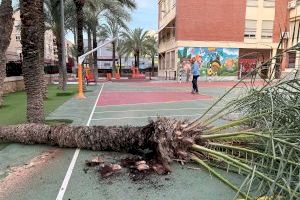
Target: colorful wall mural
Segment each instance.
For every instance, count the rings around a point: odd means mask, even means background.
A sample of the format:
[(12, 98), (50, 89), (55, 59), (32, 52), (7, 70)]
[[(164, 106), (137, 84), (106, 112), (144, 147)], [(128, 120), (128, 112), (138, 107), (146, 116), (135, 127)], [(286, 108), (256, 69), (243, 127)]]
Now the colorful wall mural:
[(178, 49), (179, 67), (181, 71), (188, 72), (190, 67), (190, 58), (196, 58), (196, 59), (200, 66), (201, 76), (238, 76), (238, 65), (239, 49), (233, 48), (198, 48), (182, 47)]

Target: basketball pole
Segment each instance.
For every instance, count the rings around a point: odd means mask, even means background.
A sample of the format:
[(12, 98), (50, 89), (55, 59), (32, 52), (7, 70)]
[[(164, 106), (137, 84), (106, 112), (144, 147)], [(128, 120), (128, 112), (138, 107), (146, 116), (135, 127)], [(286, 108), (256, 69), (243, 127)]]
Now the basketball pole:
[[(84, 82), (82, 75), (83, 77), (83, 62), (87, 56), (91, 54), (101, 48), (117, 40), (117, 38), (114, 38), (106, 42), (92, 50), (86, 53), (81, 56), (78, 57), (78, 89), (77, 99), (84, 99), (86, 98), (83, 91), (83, 80)], [(96, 65), (95, 67), (97, 67)]]

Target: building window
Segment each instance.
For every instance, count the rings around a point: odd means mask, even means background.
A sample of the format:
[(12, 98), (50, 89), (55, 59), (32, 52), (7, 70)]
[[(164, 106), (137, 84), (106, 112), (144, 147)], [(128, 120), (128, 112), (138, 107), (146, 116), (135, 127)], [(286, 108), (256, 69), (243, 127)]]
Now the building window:
[(275, 7), (275, 0), (264, 0), (264, 7)]
[(244, 37), (247, 38), (256, 38), (256, 31), (257, 21), (255, 20), (246, 20), (245, 26), (245, 30)]
[(258, 0), (247, 0), (247, 6), (250, 7), (258, 7)]
[(21, 41), (21, 36), (20, 35), (16, 35), (16, 41)]
[(296, 52), (289, 52), (288, 55), (289, 59), (287, 60), (289, 60), (289, 64), (288, 64), (287, 68), (293, 68), (291, 69), (295, 68), (296, 60)]
[(163, 5), (161, 1), (159, 4), (159, 19), (161, 20), (163, 17)]
[(171, 0), (172, 2), (172, 8), (176, 7), (176, 0)]
[(261, 38), (272, 38), (273, 36), (273, 26), (274, 22), (270, 20), (265, 20), (263, 21), (262, 22), (262, 29)]
[(176, 65), (175, 67), (175, 51), (172, 51), (171, 54), (171, 68), (174, 69), (175, 69)]

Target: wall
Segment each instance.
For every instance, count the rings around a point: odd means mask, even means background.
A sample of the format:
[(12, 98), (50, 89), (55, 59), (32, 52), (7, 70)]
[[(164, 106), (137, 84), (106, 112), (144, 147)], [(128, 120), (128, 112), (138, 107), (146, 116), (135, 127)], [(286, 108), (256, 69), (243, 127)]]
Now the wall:
[(275, 42), (280, 42), (281, 32), (287, 31), (288, 33), (289, 29), (289, 18), (288, 1), (290, 0), (276, 0), (275, 18), (273, 36), (273, 41)]
[(19, 55), (22, 51), (22, 46), (20, 41), (21, 33), (21, 26), (20, 11), (16, 11), (13, 16), (14, 20), (14, 22), (13, 31), (12, 31), (10, 44), (7, 50), (6, 55), (8, 61), (15, 61), (20, 60), (20, 55)]
[[(257, 21), (256, 28), (256, 37), (254, 38), (245, 38), (245, 42), (248, 43), (264, 43), (268, 44), (272, 43), (272, 35), (270, 35), (270, 38), (264, 37), (262, 37), (262, 28), (263, 21), (267, 20), (268, 21), (273, 21), (274, 23), (273, 23), (275, 26), (276, 22), (275, 22), (274, 21), (275, 17), (275, 13), (276, 1), (274, 7), (271, 7), (265, 6), (265, 4), (264, 0), (258, 0), (257, 2), (257, 6), (247, 6), (246, 11), (246, 20), (255, 20)], [(273, 31), (273, 36), (274, 34), (274, 29)]]
[(4, 94), (10, 93), (18, 91), (22, 91), (26, 89), (25, 88), (23, 77), (19, 76), (21, 77), (11, 77), (5, 78), (4, 83)]
[(246, 0), (191, 0), (187, 1), (183, 0), (177, 0), (177, 11), (176, 20), (177, 34), (176, 39), (179, 40), (210, 41), (244, 41), (245, 14), (246, 12)]
[[(6, 77), (4, 81), (4, 94), (12, 93), (14, 92), (21, 91), (25, 90), (25, 86), (23, 76), (17, 76), (13, 77)], [(57, 80), (58, 75), (51, 75), (51, 78), (50, 75), (45, 75), (44, 77), (46, 81), (48, 84), (56, 78)]]
[(178, 54), (179, 64), (180, 68), (179, 71), (187, 71), (191, 68), (190, 59), (193, 58), (199, 63), (201, 76), (206, 76), (206, 74), (213, 76), (237, 76), (238, 65), (239, 49), (235, 48), (202, 48), (204, 47), (198, 48), (182, 47), (178, 49)]

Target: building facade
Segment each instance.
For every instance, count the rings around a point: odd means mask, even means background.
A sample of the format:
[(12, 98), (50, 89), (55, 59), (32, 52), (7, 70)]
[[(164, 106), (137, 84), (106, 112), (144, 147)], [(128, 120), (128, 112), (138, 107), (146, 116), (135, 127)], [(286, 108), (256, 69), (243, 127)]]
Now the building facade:
[[(282, 49), (286, 48), (290, 34), (288, 0), (209, 0), (191, 0), (187, 1), (181, 0), (159, 0), (158, 4), (159, 10), (159, 14), (158, 18), (159, 24), (159, 76), (175, 76), (180, 70), (184, 68), (191, 58), (194, 58), (201, 63), (201, 75), (206, 76), (209, 70), (213, 74), (219, 76), (242, 76), (259, 63), (267, 60), (277, 52), (278, 46)], [(280, 70), (284, 70), (288, 67), (287, 62), (287, 58), (283, 58)]]
[[(13, 15), (14, 19), (14, 25), (13, 30), (11, 36), (11, 41), (6, 53), (7, 62), (14, 61), (12, 62), (21, 61), (22, 59), (22, 54), (21, 33), (21, 24), (20, 11), (16, 10)], [(56, 43), (56, 39), (52, 31), (53, 30), (46, 30), (45, 33), (44, 54), (44, 60), (46, 65), (53, 65), (58, 62), (57, 48)], [(66, 43), (66, 47), (67, 45), (69, 43)]]
[[(291, 47), (295, 45), (300, 42), (300, 1), (298, 0), (290, 0), (288, 5), (289, 11), (290, 9), (289, 16), (290, 32), (288, 44), (288, 47)], [(286, 70), (287, 72), (291, 72), (295, 70), (296, 69), (300, 69), (300, 52), (298, 51), (292, 51), (288, 53), (288, 64)]]

